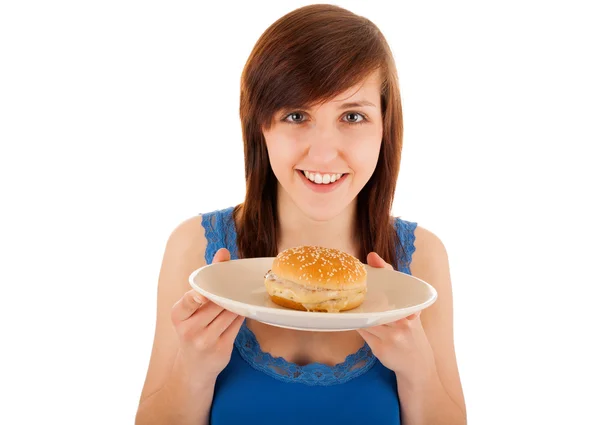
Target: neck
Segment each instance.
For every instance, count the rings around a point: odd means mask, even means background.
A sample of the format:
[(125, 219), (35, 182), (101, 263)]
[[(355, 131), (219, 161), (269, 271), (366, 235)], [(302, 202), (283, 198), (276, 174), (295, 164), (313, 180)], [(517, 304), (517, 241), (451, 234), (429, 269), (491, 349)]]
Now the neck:
[(358, 245), (355, 236), (354, 225), (356, 218), (356, 200), (350, 204), (336, 216), (326, 221), (315, 220), (305, 215), (284, 192), (280, 189), (277, 205), (280, 235), (278, 243), (278, 251), (301, 245), (316, 245), (340, 249), (357, 256)]

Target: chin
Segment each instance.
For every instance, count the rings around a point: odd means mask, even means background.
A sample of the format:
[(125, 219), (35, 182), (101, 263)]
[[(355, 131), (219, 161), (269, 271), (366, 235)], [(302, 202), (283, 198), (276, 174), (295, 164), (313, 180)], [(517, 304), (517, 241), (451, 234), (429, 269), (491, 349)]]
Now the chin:
[(352, 199), (344, 202), (340, 202), (337, 200), (331, 200), (334, 202), (317, 202), (311, 203), (299, 198), (296, 203), (298, 207), (306, 217), (317, 222), (327, 222), (333, 220), (345, 211), (353, 203)]

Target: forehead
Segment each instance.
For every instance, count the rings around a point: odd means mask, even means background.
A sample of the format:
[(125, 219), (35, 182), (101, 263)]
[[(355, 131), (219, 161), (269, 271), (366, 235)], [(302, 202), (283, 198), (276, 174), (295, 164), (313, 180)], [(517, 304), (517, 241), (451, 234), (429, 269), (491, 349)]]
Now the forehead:
[(381, 77), (379, 72), (373, 72), (357, 84), (345, 90), (332, 98), (320, 102), (316, 102), (313, 106), (318, 107), (328, 104), (335, 106), (340, 104), (354, 101), (365, 100), (377, 105), (379, 104), (381, 89)]

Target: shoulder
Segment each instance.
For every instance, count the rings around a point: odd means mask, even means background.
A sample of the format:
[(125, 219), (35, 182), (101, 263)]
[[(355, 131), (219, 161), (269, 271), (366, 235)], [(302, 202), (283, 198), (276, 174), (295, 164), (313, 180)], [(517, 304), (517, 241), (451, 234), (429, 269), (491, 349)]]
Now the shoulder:
[(176, 225), (169, 235), (167, 243), (167, 251), (172, 252), (176, 255), (191, 256), (199, 256), (204, 259), (204, 253), (206, 249), (207, 243), (203, 221), (206, 219), (203, 215), (199, 214), (185, 219)]
[(446, 249), (441, 239), (433, 232), (419, 225), (414, 229), (415, 241), (414, 240), (415, 250), (414, 259), (420, 258), (421, 259), (427, 258), (432, 259), (447, 256)]
[(215, 253), (219, 248), (224, 246), (230, 249), (226, 244), (226, 235), (231, 219), (231, 213), (233, 209), (232, 207), (197, 214), (186, 219), (177, 224), (170, 234), (168, 238), (166, 250), (166, 255), (176, 262), (189, 261), (196, 264), (200, 261), (203, 265), (211, 263)]
[(411, 268), (413, 275), (422, 279), (436, 286), (450, 286), (449, 275), (448, 253), (445, 246), (441, 239), (435, 233), (421, 226), (417, 226), (414, 231), (414, 245), (415, 249), (413, 254)]
[(234, 206), (199, 213), (184, 220), (176, 225), (169, 237), (169, 242), (176, 244), (190, 247), (194, 246), (204, 250), (209, 245), (210, 239), (215, 234), (221, 233), (225, 227), (229, 225), (233, 216)]

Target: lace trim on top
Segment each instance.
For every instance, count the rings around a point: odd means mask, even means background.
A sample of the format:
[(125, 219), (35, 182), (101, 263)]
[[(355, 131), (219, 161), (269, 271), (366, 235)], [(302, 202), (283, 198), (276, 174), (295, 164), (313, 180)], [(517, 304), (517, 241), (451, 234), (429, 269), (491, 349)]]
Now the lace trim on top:
[(412, 261), (412, 257), (415, 251), (415, 235), (414, 233), (417, 226), (417, 223), (395, 218), (395, 227), (400, 240), (400, 245), (396, 247), (397, 258), (400, 258), (398, 271), (410, 274), (410, 265)]
[(248, 328), (244, 322), (236, 339), (235, 345), (243, 359), (254, 368), (276, 379), (286, 382), (300, 383), (308, 385), (317, 385), (326, 386), (344, 383), (365, 373), (375, 365), (376, 358), (366, 343), (355, 353), (349, 355), (344, 362), (333, 366), (315, 362), (302, 366), (287, 361), (280, 357), (274, 357), (270, 354), (263, 352), (253, 332)]
[(205, 259), (207, 264), (211, 264), (215, 254), (219, 249), (224, 247), (228, 249), (232, 259), (238, 259), (238, 252), (236, 242), (237, 236), (233, 214), (234, 206), (224, 210), (211, 212), (202, 214), (202, 224), (205, 230), (205, 235), (207, 242), (205, 253)]
[[(248, 328), (244, 322), (236, 338), (235, 346), (243, 359), (253, 368), (281, 381), (292, 383), (300, 383), (308, 385), (320, 385), (325, 386), (341, 384), (358, 377), (370, 370), (377, 360), (367, 343), (355, 353), (349, 355), (343, 363), (332, 366), (320, 363), (313, 363), (303, 366), (288, 361), (280, 357), (275, 358), (271, 354), (263, 352), (253, 332)], [(236, 242), (237, 235), (233, 215), (234, 206), (226, 209), (202, 214), (202, 225), (204, 226), (207, 243), (205, 254), (206, 263), (210, 264), (216, 252), (222, 247), (228, 248), (232, 259), (239, 259)], [(401, 260), (399, 271), (410, 274), (410, 263), (415, 250), (414, 241), (414, 230), (418, 224), (395, 218), (395, 225), (401, 244), (397, 250), (398, 256)]]

